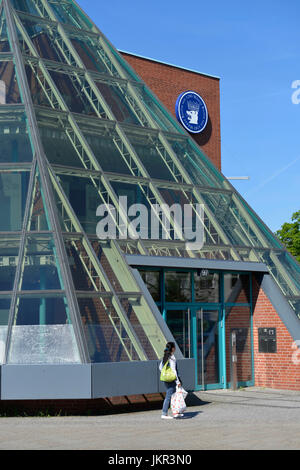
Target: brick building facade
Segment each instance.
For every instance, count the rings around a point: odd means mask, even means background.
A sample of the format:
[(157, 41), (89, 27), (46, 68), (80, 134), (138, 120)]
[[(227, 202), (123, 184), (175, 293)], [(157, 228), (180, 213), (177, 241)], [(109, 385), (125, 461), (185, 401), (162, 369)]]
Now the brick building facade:
[(194, 134), (193, 137), (196, 142), (219, 170), (221, 170), (221, 141), (220, 118), (220, 82), (218, 78), (188, 70), (131, 54), (123, 52), (122, 54), (125, 59), (134, 69), (137, 73), (156, 95), (173, 116), (175, 116), (175, 104), (178, 97), (181, 93), (189, 89), (195, 91), (201, 95), (205, 102), (208, 110), (209, 117), (208, 123), (204, 131), (199, 134)]

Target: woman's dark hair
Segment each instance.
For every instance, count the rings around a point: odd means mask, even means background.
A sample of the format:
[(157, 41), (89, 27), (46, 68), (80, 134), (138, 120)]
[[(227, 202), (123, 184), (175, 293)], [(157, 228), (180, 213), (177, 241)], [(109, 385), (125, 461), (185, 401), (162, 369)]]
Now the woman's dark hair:
[(169, 359), (172, 354), (173, 347), (174, 349), (175, 347), (175, 343), (173, 342), (168, 342), (164, 351), (163, 364), (164, 366)]

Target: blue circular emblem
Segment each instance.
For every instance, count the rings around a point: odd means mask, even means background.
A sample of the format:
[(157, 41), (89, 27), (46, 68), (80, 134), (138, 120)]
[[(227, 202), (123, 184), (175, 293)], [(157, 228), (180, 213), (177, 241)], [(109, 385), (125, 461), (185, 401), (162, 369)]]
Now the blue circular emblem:
[(186, 91), (180, 94), (176, 102), (176, 115), (178, 120), (179, 120), (186, 130), (192, 133), (198, 133), (202, 132), (205, 128), (207, 124), (208, 120), (208, 113), (206, 105), (204, 101), (199, 94), (193, 91)]

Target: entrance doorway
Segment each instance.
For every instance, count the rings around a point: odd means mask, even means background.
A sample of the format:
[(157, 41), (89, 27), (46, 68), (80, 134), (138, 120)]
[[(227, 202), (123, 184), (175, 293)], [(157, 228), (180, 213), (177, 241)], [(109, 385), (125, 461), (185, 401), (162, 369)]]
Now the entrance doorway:
[(185, 358), (194, 358), (195, 362), (196, 386), (197, 390), (214, 389), (221, 388), (224, 376), (223, 371), (224, 365), (222, 359), (222, 354), (223, 336), (222, 332), (223, 324), (221, 317), (221, 308), (214, 306), (212, 307), (206, 306), (202, 308), (196, 307), (189, 308), (173, 307), (166, 311), (166, 321), (173, 335)]

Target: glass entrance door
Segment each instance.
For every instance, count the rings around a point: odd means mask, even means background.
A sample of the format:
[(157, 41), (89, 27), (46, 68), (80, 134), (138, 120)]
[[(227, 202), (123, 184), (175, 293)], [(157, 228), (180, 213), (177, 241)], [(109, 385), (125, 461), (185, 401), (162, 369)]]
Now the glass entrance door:
[(216, 388), (221, 388), (221, 366), (222, 362), (220, 342), (221, 342), (220, 327), (221, 318), (220, 317), (220, 309), (204, 309), (197, 309), (194, 316), (195, 330), (194, 335), (197, 341), (195, 350), (194, 352), (196, 360), (196, 383), (199, 389)]
[(222, 362), (220, 342), (221, 342), (220, 325), (221, 317), (219, 307), (201, 309), (197, 308), (173, 308), (166, 311), (166, 321), (182, 353), (185, 358), (195, 358), (195, 366), (196, 386), (198, 390), (210, 388), (221, 388), (221, 374)]

